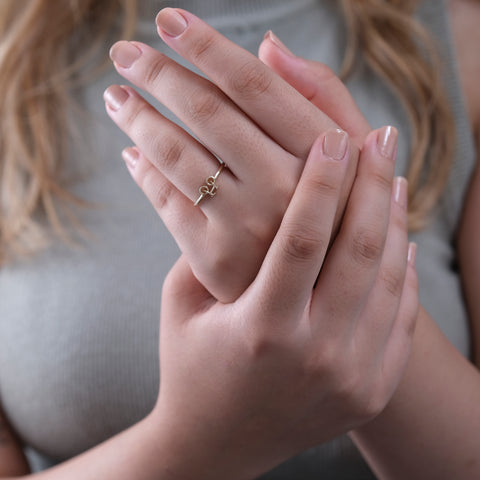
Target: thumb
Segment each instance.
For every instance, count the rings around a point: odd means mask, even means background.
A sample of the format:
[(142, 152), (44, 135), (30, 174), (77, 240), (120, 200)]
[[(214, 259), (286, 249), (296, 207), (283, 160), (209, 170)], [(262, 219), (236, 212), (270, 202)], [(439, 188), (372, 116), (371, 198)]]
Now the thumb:
[(370, 132), (371, 128), (346, 87), (343, 83), (328, 66), (319, 62), (306, 60), (293, 54), (270, 30), (266, 35), (259, 48), (259, 59), (268, 66), (347, 132), (356, 144), (361, 147), (366, 136)]

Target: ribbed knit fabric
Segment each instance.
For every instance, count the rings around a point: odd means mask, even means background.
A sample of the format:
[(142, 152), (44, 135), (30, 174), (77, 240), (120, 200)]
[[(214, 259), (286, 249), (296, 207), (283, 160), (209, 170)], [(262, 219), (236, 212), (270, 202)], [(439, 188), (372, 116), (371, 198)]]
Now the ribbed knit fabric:
[[(120, 157), (120, 150), (131, 143), (105, 115), (102, 94), (107, 85), (124, 81), (112, 69), (77, 95), (89, 113), (89, 122), (82, 121), (83, 142), (72, 147), (71, 157), (67, 159), (69, 170), (82, 174), (72, 188), (77, 194), (94, 202), (99, 207), (80, 211), (81, 221), (91, 234), (82, 247), (74, 249), (58, 244), (36, 257), (0, 270), (0, 395), (3, 406), (15, 429), (26, 445), (34, 468), (39, 469), (79, 454), (126, 428), (145, 416), (154, 405), (158, 388), (158, 328), (161, 286), (165, 275), (179, 254), (177, 247), (143, 194), (132, 181)], [(462, 200), (474, 163), (474, 149), (456, 73), (444, 0), (429, 0), (422, 3), (418, 16), (440, 40), (445, 61), (445, 82), (452, 100), (458, 129), (458, 146), (450, 183), (433, 223), (423, 232), (411, 237), (419, 244), (417, 260), (423, 304), (453, 343), (463, 354), (468, 355), (469, 335), (452, 244), (452, 239)], [(345, 33), (334, 0), (195, 0), (171, 1), (140, 0), (141, 16), (136, 39), (150, 44), (185, 64), (158, 39), (154, 23), (155, 14), (162, 6), (179, 6), (200, 15), (226, 36), (255, 53), (265, 33), (270, 28), (297, 54), (323, 62), (338, 70), (344, 45)], [(348, 438), (343, 437), (326, 445), (304, 452), (265, 475), (263, 479), (370, 480), (374, 477)], [(389, 89), (367, 69), (361, 68), (347, 85), (373, 128), (391, 123), (401, 131), (396, 173), (405, 173), (409, 130), (406, 115)], [(164, 114), (173, 117), (155, 103)]]

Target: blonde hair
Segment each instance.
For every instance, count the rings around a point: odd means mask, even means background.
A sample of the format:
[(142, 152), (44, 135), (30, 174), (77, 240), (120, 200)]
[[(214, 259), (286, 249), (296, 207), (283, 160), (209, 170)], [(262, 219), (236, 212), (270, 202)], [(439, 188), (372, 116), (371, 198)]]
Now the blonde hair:
[[(115, 27), (119, 9), (123, 14), (123, 30), (118, 36), (129, 37), (133, 31), (137, 0), (64, 0), (58, 3), (47, 0), (31, 0), (27, 3), (14, 0), (3, 0), (0, 5), (0, 129), (0, 266), (10, 257), (27, 255), (47, 245), (49, 232), (53, 232), (66, 240), (70, 239), (58, 209), (60, 205), (72, 223), (75, 218), (69, 207), (86, 204), (70, 193), (62, 176), (62, 165), (68, 141), (65, 113), (69, 102), (69, 90), (84, 79), (80, 74), (87, 66), (98, 65), (105, 61), (103, 46), (106, 38)], [(410, 226), (414, 229), (421, 228), (444, 189), (454, 149), (453, 119), (444, 91), (438, 78), (439, 61), (431, 38), (411, 15), (416, 2), (411, 0), (340, 0), (348, 29), (348, 46), (344, 61), (343, 75), (351, 72), (361, 54), (370, 66), (394, 88), (410, 116), (412, 127), (411, 159), (408, 174), (410, 189)]]

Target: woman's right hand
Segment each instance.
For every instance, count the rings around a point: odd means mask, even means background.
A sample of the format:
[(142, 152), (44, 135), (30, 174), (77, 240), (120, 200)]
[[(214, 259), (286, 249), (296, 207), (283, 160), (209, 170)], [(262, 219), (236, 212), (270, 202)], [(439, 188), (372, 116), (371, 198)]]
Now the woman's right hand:
[(407, 237), (406, 180), (393, 178), (393, 157), (384, 155), (378, 145), (379, 131), (374, 131), (366, 139), (359, 162), (359, 169), (338, 235), (327, 254), (340, 194), (346, 173), (346, 159), (333, 159), (323, 152), (324, 134), (314, 143), (296, 191), (254, 283), (234, 303), (220, 303), (198, 282), (184, 256), (174, 266), (164, 285), (160, 342), (161, 386), (159, 399), (150, 419), (163, 430), (170, 461), (166, 468), (173, 474), (172, 478), (241, 479), (252, 478), (301, 450), (319, 444), (366, 422), (381, 412), (395, 390), (407, 361), (418, 309), (417, 281)]

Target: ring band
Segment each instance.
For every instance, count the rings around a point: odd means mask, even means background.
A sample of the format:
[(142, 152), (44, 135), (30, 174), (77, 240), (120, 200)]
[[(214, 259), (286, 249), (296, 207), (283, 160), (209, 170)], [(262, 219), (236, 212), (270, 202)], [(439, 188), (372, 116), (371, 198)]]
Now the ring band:
[(202, 185), (199, 189), (200, 196), (198, 198), (194, 203), (194, 206), (197, 206), (207, 195), (211, 197), (215, 196), (217, 192), (218, 188), (216, 181), (218, 177), (226, 165), (222, 162), (220, 166), (215, 175), (207, 177), (205, 185)]

